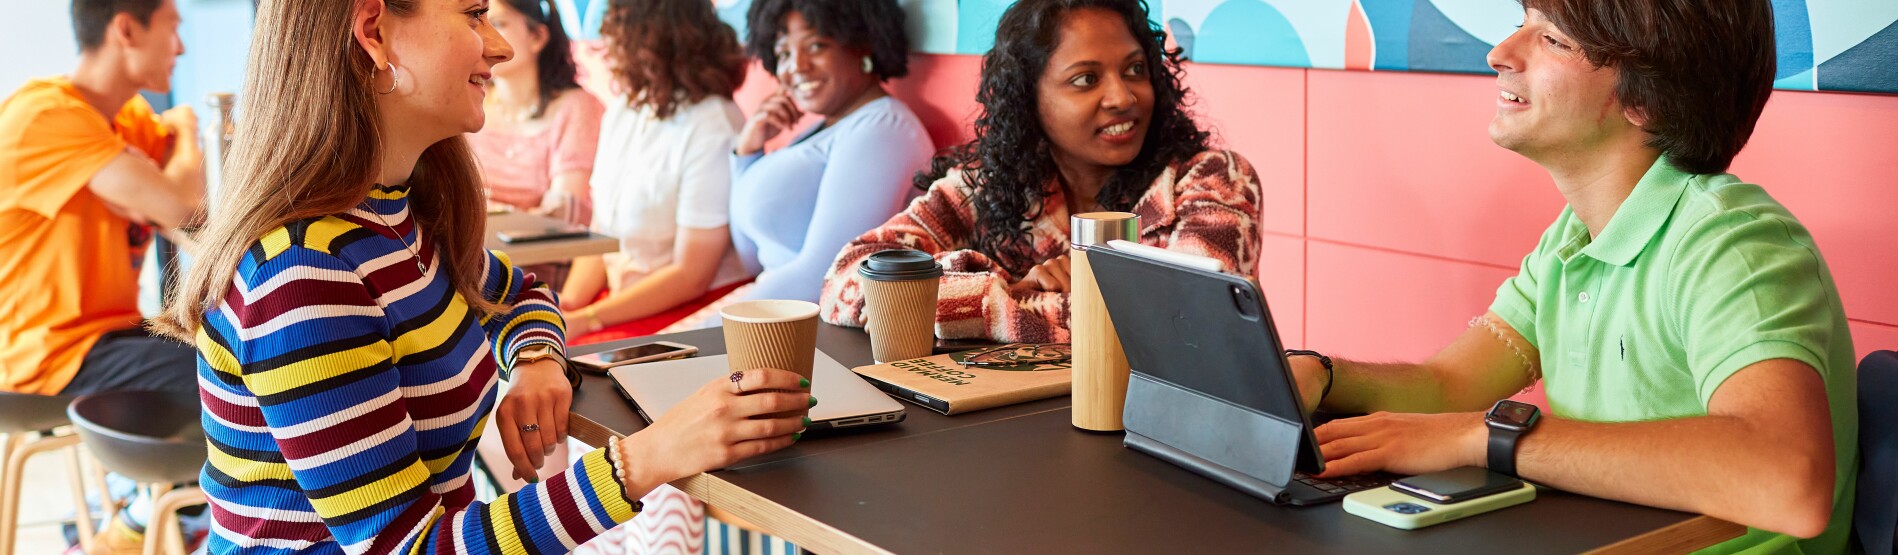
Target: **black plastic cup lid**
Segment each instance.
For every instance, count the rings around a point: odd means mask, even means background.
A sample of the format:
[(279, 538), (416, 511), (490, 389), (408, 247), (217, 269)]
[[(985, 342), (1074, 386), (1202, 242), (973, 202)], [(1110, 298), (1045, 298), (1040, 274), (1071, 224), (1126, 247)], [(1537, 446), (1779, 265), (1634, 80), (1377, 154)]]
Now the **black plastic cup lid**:
[(899, 249), (879, 252), (870, 256), (860, 265), (859, 274), (865, 278), (877, 281), (902, 281), (937, 278), (943, 274), (941, 267), (931, 255), (917, 250)]

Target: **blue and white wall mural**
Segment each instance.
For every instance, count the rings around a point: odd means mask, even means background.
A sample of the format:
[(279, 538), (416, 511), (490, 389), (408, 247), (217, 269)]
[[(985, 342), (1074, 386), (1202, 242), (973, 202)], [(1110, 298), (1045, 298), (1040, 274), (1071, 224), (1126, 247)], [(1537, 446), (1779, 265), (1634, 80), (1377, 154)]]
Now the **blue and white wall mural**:
[[(1519, 25), (1523, 11), (1516, 0), (1150, 0), (1156, 16), (1192, 60), (1209, 63), (1384, 71), (1489, 73), (1484, 54)], [(1898, 0), (1774, 0), (1779, 58), (1779, 89), (1898, 93)], [(982, 54), (992, 45), (995, 23), (1012, 0), (898, 0), (908, 11), (913, 44), (919, 52), (943, 54)], [(557, 0), (582, 38), (596, 37), (599, 20), (609, 0)], [(722, 17), (742, 33), (750, 0), (714, 0)]]

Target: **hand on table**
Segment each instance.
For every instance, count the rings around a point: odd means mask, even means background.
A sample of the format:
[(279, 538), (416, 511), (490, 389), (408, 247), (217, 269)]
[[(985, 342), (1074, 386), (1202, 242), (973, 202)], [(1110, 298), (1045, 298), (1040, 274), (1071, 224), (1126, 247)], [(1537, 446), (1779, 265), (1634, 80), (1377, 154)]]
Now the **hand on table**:
[(1072, 292), (1069, 255), (1064, 254), (1058, 257), (1042, 262), (1029, 271), (1024, 277), (1011, 286), (1016, 290), (1031, 290), (1047, 292), (1068, 293)]
[[(639, 497), (657, 486), (703, 472), (723, 468), (744, 459), (791, 446), (808, 423), (808, 409), (815, 405), (815, 398), (810, 396), (809, 383), (796, 373), (773, 369), (757, 369), (741, 372), (739, 382), (721, 378), (707, 384), (647, 428), (622, 440), (621, 448), (627, 467), (628, 493)], [(770, 418), (760, 416), (794, 411), (791, 416)]]
[[(496, 425), (509, 461), (513, 464), (512, 477), (527, 482), (537, 482), (545, 457), (567, 438), (567, 426), (572, 400), (572, 387), (558, 361), (545, 359), (516, 367), (508, 390), (496, 410)], [(523, 427), (532, 425), (538, 429), (524, 432)]]
[(1318, 427), (1314, 432), (1327, 468), (1320, 476), (1327, 478), (1381, 471), (1410, 475), (1417, 475), (1465, 466), (1484, 466), (1487, 443), (1487, 430), (1481, 413), (1416, 414), (1380, 412), (1361, 417), (1336, 420)]

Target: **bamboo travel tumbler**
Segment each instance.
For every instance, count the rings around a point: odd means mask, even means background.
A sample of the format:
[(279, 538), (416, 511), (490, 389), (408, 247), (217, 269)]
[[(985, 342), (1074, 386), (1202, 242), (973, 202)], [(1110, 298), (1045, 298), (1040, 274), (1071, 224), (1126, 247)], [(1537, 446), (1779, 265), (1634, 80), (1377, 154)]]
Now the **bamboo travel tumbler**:
[(1130, 370), (1121, 345), (1088, 261), (1086, 247), (1104, 248), (1110, 240), (1138, 241), (1139, 216), (1123, 212), (1096, 212), (1071, 216), (1071, 266), (1070, 325), (1072, 349), (1072, 423), (1075, 427), (1095, 431), (1123, 431), (1122, 416)]

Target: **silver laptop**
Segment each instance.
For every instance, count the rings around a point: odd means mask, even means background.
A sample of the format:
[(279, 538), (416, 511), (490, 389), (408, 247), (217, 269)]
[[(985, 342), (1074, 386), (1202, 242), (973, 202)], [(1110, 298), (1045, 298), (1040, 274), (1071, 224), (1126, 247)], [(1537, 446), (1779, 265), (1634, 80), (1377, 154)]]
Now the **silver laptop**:
[[(809, 431), (899, 422), (905, 418), (905, 409), (902, 405), (820, 350), (816, 355), (813, 368), (813, 395), (819, 399), (819, 404), (811, 409)], [(620, 391), (649, 423), (660, 417), (712, 380), (724, 378), (730, 374), (725, 354), (620, 366), (607, 371)]]

